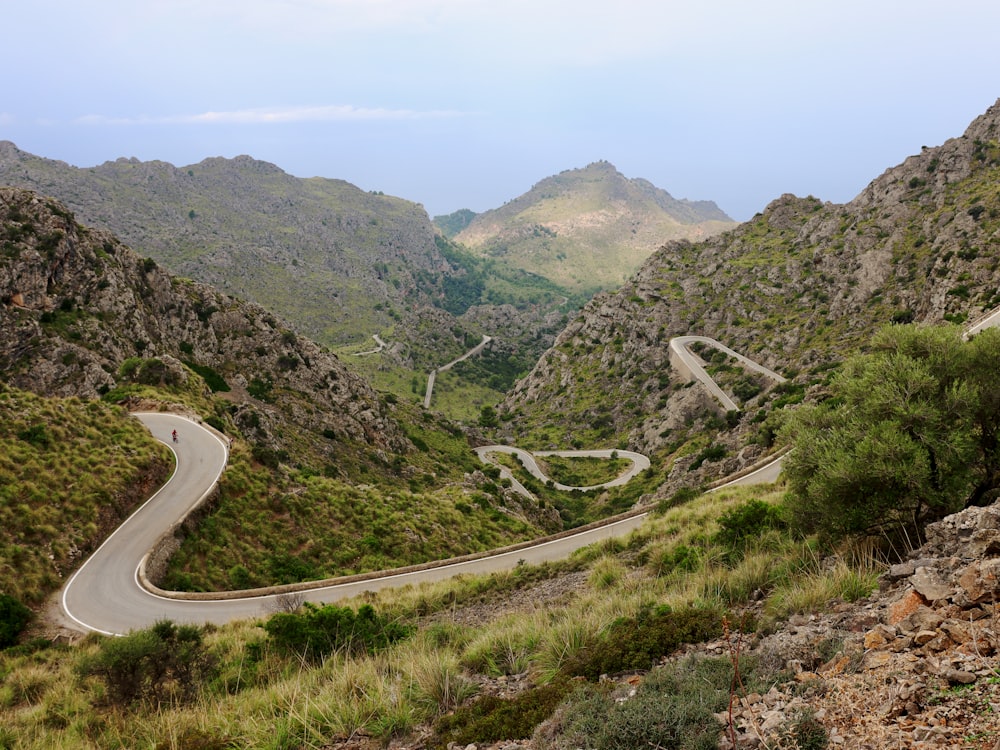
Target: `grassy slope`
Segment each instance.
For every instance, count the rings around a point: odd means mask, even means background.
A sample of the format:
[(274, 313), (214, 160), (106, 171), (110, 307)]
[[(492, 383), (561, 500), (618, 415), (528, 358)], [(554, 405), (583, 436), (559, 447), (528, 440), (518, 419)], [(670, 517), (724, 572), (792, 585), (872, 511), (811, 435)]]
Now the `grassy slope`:
[(204, 590), (241, 588), (315, 579), (418, 563), (496, 547), (540, 535), (540, 529), (521, 516), (505, 512), (497, 485), (465, 482), (465, 475), (480, 467), (462, 435), (449, 432), (445, 425), (410, 414), (409, 436), (419, 448), (416, 454), (391, 460), (350, 482), (325, 476), (308, 466), (271, 472), (253, 462), (246, 449), (238, 444), (222, 480), (219, 504), (188, 536), (172, 559), (164, 585), (173, 588)]
[(3, 592), (31, 604), (38, 604), (124, 517), (168, 476), (172, 462), (168, 449), (152, 439), (144, 427), (116, 407), (74, 399), (47, 399), (0, 384), (0, 566)]
[[(91, 638), (72, 648), (50, 648), (32, 653), (0, 653), (0, 724), (6, 741), (19, 747), (162, 746), (199, 742), (202, 748), (226, 745), (281, 748), (309, 745), (324, 746), (362, 730), (384, 738), (407, 734), (472, 695), (484, 677), (527, 671), (537, 683), (550, 679), (571, 659), (587, 655), (615, 619), (632, 617), (652, 604), (727, 609), (740, 607), (760, 591), (766, 592), (765, 612), (771, 619), (814, 610), (834, 596), (852, 600), (865, 595), (876, 584), (871, 568), (826, 570), (809, 547), (776, 531), (765, 534), (744, 550), (722, 545), (715, 538), (718, 516), (751, 496), (776, 503), (779, 492), (758, 489), (713, 494), (654, 518), (628, 539), (595, 546), (560, 564), (371, 595), (368, 599), (379, 610), (406, 622), (423, 623), (416, 635), (376, 656), (333, 657), (316, 667), (268, 648), (254, 623), (236, 624), (208, 632), (206, 642), (219, 667), (219, 678), (201, 685), (191, 705), (122, 712), (105, 707), (100, 684), (76, 675), (73, 666), (99, 650), (99, 639)], [(541, 581), (572, 571), (583, 572), (586, 583), (556, 602), (484, 618), (479, 626), (456, 624), (449, 613), (483, 602), (487, 613)], [(570, 701), (585, 700), (593, 691), (582, 682)]]

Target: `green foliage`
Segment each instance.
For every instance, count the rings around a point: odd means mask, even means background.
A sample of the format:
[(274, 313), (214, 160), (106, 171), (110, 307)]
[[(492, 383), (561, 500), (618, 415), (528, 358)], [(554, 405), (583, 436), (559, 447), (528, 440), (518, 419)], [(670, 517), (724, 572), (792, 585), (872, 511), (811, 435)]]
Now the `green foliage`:
[(0, 649), (4, 649), (16, 644), (18, 637), (33, 616), (31, 610), (14, 597), (4, 593), (0, 593)]
[(722, 634), (722, 614), (717, 610), (688, 607), (676, 610), (667, 608), (643, 609), (634, 618), (623, 618), (615, 621), (605, 634), (600, 645), (590, 651), (579, 654), (568, 660), (562, 670), (568, 676), (581, 676), (595, 682), (603, 675), (650, 668), (655, 661), (685, 643), (699, 643)]
[(695, 458), (694, 462), (688, 467), (688, 471), (694, 471), (701, 467), (703, 463), (708, 462), (717, 461), (724, 457), (727, 453), (726, 449), (723, 445), (713, 444), (703, 449)]
[(257, 377), (252, 378), (247, 387), (248, 395), (265, 402), (273, 402), (273, 397), (272, 395), (273, 381), (270, 377), (259, 378)]
[(767, 530), (782, 529), (787, 525), (783, 519), (779, 508), (756, 498), (753, 498), (721, 514), (718, 520), (719, 529), (713, 539), (731, 551), (740, 551), (754, 541), (759, 539)]
[(231, 388), (222, 376), (210, 366), (197, 364), (188, 360), (184, 360), (185, 365), (204, 379), (206, 384), (212, 392), (229, 392)]
[(499, 423), (497, 416), (496, 409), (492, 406), (488, 405), (484, 405), (481, 410), (478, 422), (481, 427), (490, 428), (497, 427)]
[[(615, 693), (602, 689), (592, 689), (567, 705), (561, 716), (562, 732), (554, 744), (555, 750), (583, 747), (593, 750), (633, 750), (637, 748), (670, 748), (680, 750), (715, 750), (722, 727), (713, 714), (725, 710), (730, 698), (733, 676), (732, 664), (725, 658), (691, 658), (651, 671), (640, 684), (634, 695), (623, 701), (617, 700)], [(753, 668), (745, 661), (741, 666), (741, 673), (748, 678)]]
[(253, 458), (259, 463), (273, 470), (277, 469), (281, 463), (289, 460), (290, 455), (287, 451), (263, 445), (258, 445), (253, 447), (252, 452)]
[(788, 503), (795, 526), (804, 532), (820, 531), (828, 535), (883, 535), (896, 541), (900, 536), (919, 541), (927, 523), (994, 494), (1000, 485), (1000, 393), (1000, 332), (990, 329), (965, 342), (956, 328), (898, 325), (884, 329), (874, 338), (871, 353), (850, 359), (830, 383), (831, 398), (824, 403), (797, 409), (782, 432), (794, 447), (783, 465), (793, 491)]
[(297, 654), (303, 658), (317, 662), (334, 653), (340, 652), (349, 654), (374, 653), (412, 634), (413, 628), (380, 615), (369, 605), (362, 605), (356, 612), (350, 608), (327, 605), (320, 607), (307, 602), (300, 613), (277, 613), (263, 625), (273, 643), (284, 651)]
[(135, 502), (146, 497), (144, 491), (166, 475), (168, 451), (150, 436), (143, 426), (120, 409), (95, 401), (87, 402), (76, 399), (47, 399), (0, 384), (0, 563), (2, 592), (32, 607), (63, 583), (64, 576), (102, 539), (109, 525), (123, 519)]
[(825, 726), (810, 711), (804, 711), (794, 716), (787, 732), (800, 750), (825, 750), (830, 744), (829, 734)]
[(696, 487), (681, 487), (668, 497), (662, 500), (657, 504), (656, 511), (659, 515), (665, 513), (670, 509), (677, 506), (685, 504), (701, 496), (704, 491)]
[(210, 415), (205, 418), (205, 423), (212, 427), (220, 432), (225, 432), (226, 426), (223, 420), (219, 417), (215, 415)]
[(548, 718), (571, 690), (570, 682), (562, 680), (521, 692), (515, 698), (505, 699), (495, 696), (483, 696), (469, 705), (459, 708), (452, 714), (441, 717), (434, 724), (435, 735), (429, 743), (429, 747), (443, 749), (454, 743), (463, 748), (469, 744), (530, 738), (536, 726)]
[(48, 448), (51, 442), (51, 436), (45, 424), (35, 424), (27, 428), (18, 432), (17, 437), (21, 440), (40, 448)]
[(119, 368), (119, 375), (123, 378), (139, 384), (154, 386), (175, 385), (180, 381), (178, 373), (172, 370), (160, 358), (153, 358), (131, 357), (122, 362)]
[(200, 684), (214, 673), (215, 662), (204, 646), (202, 628), (189, 625), (177, 625), (168, 620), (160, 620), (150, 628), (133, 632), (123, 637), (105, 639), (96, 655), (84, 657), (76, 669), (82, 677), (95, 676), (104, 682), (108, 698), (116, 706), (129, 706), (140, 702), (153, 704), (190, 702), (196, 695)]

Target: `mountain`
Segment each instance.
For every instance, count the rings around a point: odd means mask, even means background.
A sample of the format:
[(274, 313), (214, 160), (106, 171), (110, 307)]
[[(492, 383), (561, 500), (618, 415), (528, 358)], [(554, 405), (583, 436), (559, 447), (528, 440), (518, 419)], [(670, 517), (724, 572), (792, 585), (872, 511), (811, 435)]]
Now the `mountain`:
[(644, 179), (628, 179), (604, 160), (581, 169), (569, 170), (543, 180), (526, 193), (499, 208), (476, 215), (464, 211), (435, 219), (435, 224), (447, 234), (467, 222), (466, 226), (455, 233), (453, 239), (477, 252), (509, 266), (524, 269), (576, 291), (591, 291), (619, 286), (662, 242), (676, 238), (705, 238), (733, 226), (734, 222), (711, 201), (679, 200)]
[[(528, 369), (555, 337), (555, 324), (567, 308), (556, 309), (573, 295), (545, 280), (514, 270), (495, 269), (436, 234), (422, 206), (405, 200), (361, 190), (343, 180), (293, 178), (274, 165), (242, 155), (233, 159), (211, 158), (187, 167), (122, 158), (87, 169), (25, 153), (9, 142), (0, 142), (0, 182), (56, 197), (86, 224), (107, 228), (134, 249), (176, 274), (192, 278), (263, 306), (315, 341), (348, 352), (370, 349), (371, 335), (379, 333), (388, 346), (376, 357), (348, 359), (349, 364), (385, 390), (419, 401), (424, 387), (410, 388), (411, 379), (421, 383), (428, 371), (457, 357), (485, 333), (494, 337), (491, 353), (508, 376), (503, 380), (503, 390)], [(460, 399), (478, 410), (478, 402), (497, 402), (501, 392), (485, 383), (467, 394), (458, 384)], [(516, 324), (500, 330), (499, 323), (514, 319)]]
[[(97, 399), (131, 409), (179, 411), (205, 421), (232, 439), (232, 456), (218, 495), (202, 512), (202, 521), (178, 530), (178, 550), (166, 574), (172, 586), (188, 588), (236, 587), (398, 565), (489, 548), (540, 534), (540, 525), (558, 523), (558, 516), (511, 495), (483, 475), (463, 433), (450, 423), (390, 395), (378, 393), (329, 351), (303, 336), (266, 309), (169, 273), (150, 258), (142, 258), (108, 232), (81, 225), (62, 203), (18, 188), (0, 189), (0, 385), (46, 398)], [(14, 519), (35, 518), (28, 511), (41, 501), (47, 510), (44, 525), (23, 532), (35, 545), (55, 544), (64, 527), (62, 498), (74, 485), (32, 490), (42, 477), (64, 475), (69, 456), (53, 470), (11, 479), (9, 461), (0, 468), (0, 500), (27, 509)], [(21, 449), (33, 446), (33, 466), (58, 458), (48, 447), (56, 440), (76, 445), (80, 461), (89, 461), (102, 444), (66, 434), (58, 414), (66, 408), (55, 404), (38, 408), (45, 421), (22, 425), (11, 437)], [(22, 558), (16, 546), (0, 548), (0, 568)], [(378, 544), (361, 545), (360, 541), (379, 529)], [(121, 509), (93, 513), (120, 519)], [(474, 493), (475, 505), (455, 507)], [(129, 470), (142, 475), (150, 471), (141, 466)], [(73, 399), (69, 412), (81, 411)], [(94, 502), (112, 503), (113, 495)], [(95, 420), (105, 412), (95, 406)]]
[(168, 268), (172, 273), (190, 277), (261, 304), (281, 316), (301, 323), (298, 329), (318, 341), (332, 345), (365, 338), (392, 325), (396, 316), (410, 315), (409, 308), (425, 305), (440, 291), (440, 275), (450, 270), (438, 251), (430, 224), (421, 206), (398, 198), (364, 192), (343, 180), (300, 179), (287, 174), (274, 165), (242, 155), (233, 159), (211, 158), (187, 167), (123, 158), (85, 170), (22, 152), (9, 142), (0, 142), (0, 183), (36, 190), (64, 202), (84, 223), (109, 229), (130, 246)]
[[(823, 382), (842, 357), (859, 349), (876, 328), (895, 322), (963, 323), (1000, 304), (997, 276), (1000, 252), (1000, 110), (998, 103), (974, 121), (962, 136), (912, 156), (875, 179), (851, 202), (841, 205), (787, 195), (772, 202), (764, 212), (732, 230), (699, 242), (680, 240), (662, 245), (621, 289), (596, 296), (500, 406), (502, 436), (542, 447), (563, 447), (575, 440), (587, 445), (634, 448), (656, 454), (675, 483), (688, 483), (746, 466), (771, 444), (774, 412)], [(741, 413), (727, 417), (702, 388), (691, 388), (670, 368), (667, 344), (672, 337), (686, 334), (707, 335), (792, 379), (788, 384), (744, 396)], [(708, 440), (717, 441), (716, 458), (699, 472), (688, 472)], [(736, 367), (728, 385), (731, 392), (744, 371)]]

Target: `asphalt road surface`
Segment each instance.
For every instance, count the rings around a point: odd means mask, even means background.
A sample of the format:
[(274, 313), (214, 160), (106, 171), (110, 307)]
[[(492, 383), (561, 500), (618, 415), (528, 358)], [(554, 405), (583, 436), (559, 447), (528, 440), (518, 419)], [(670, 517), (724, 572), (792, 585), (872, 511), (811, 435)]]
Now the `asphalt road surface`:
[[(549, 482), (549, 477), (544, 474), (536, 462), (535, 457), (555, 456), (573, 458), (583, 457), (609, 459), (616, 457), (631, 461), (630, 468), (614, 479), (598, 485), (583, 487), (576, 487), (553, 482), (554, 488), (563, 491), (593, 491), (625, 484), (641, 472), (650, 467), (650, 460), (644, 455), (633, 451), (607, 449), (552, 451), (540, 451), (532, 452), (511, 446), (501, 445), (489, 445), (476, 448), (476, 452), (483, 462), (492, 463), (488, 458), (491, 453), (503, 453), (517, 456), (527, 471), (542, 482)], [(510, 480), (515, 489), (530, 497), (530, 493), (519, 483), (507, 467), (500, 465), (501, 476)]]
[[(149, 591), (141, 585), (137, 569), (160, 536), (179, 522), (215, 484), (227, 461), (227, 446), (216, 434), (185, 418), (171, 414), (149, 413), (135, 415), (151, 429), (153, 435), (172, 448), (177, 456), (177, 469), (168, 482), (105, 541), (65, 584), (61, 596), (62, 609), (79, 629), (117, 635), (149, 626), (164, 618), (186, 623), (218, 623), (263, 616), (280, 608), (279, 593), (262, 596), (240, 595), (239, 591), (220, 594), (218, 599), (184, 599), (173, 593)], [(301, 593), (305, 600), (321, 603), (332, 602), (384, 588), (446, 579), (461, 574), (481, 574), (514, 568), (521, 562), (533, 564), (564, 558), (576, 549), (604, 539), (627, 534), (642, 523), (642, 517), (633, 517), (579, 534), (483, 558), (447, 563), (429, 569), (400, 573), (389, 571), (382, 577), (347, 583), (320, 584)], [(180, 439), (175, 445), (169, 435), (176, 428)]]
[[(186, 623), (218, 623), (263, 616), (281, 608), (280, 593), (222, 592), (215, 598), (192, 598), (178, 593), (149, 590), (140, 583), (139, 568), (160, 537), (171, 530), (213, 489), (226, 464), (229, 450), (223, 438), (189, 419), (172, 414), (146, 413), (134, 415), (176, 453), (177, 467), (169, 481), (105, 541), (65, 584), (60, 598), (63, 611), (81, 630), (117, 634), (147, 627), (164, 618)], [(644, 513), (576, 534), (484, 557), (446, 561), (421, 570), (401, 572), (388, 571), (366, 580), (337, 583), (335, 579), (298, 592), (305, 600), (320, 603), (333, 602), (385, 588), (441, 580), (461, 574), (476, 575), (511, 569), (522, 563), (534, 564), (564, 558), (577, 549), (604, 539), (626, 535), (643, 523)], [(588, 451), (551, 451), (549, 455), (611, 458), (613, 453), (632, 462), (630, 469), (614, 479), (596, 487), (575, 488), (556, 483), (557, 489), (586, 491), (623, 484), (650, 466), (648, 458), (632, 451), (592, 450)], [(507, 446), (488, 446), (476, 450), (485, 462), (490, 452), (506, 452), (519, 455), (527, 470), (543, 481), (548, 481), (529, 452)], [(677, 352), (692, 357), (686, 346), (696, 340), (706, 341), (776, 380), (782, 377), (703, 337), (684, 337), (671, 341)], [(739, 484), (774, 482), (780, 470), (780, 460), (733, 482)], [(700, 369), (709, 383), (714, 384), (696, 360), (688, 364), (695, 373)], [(490, 341), (486, 336), (481, 344), (463, 356), (472, 356)], [(173, 429), (178, 430), (179, 442), (170, 440)]]

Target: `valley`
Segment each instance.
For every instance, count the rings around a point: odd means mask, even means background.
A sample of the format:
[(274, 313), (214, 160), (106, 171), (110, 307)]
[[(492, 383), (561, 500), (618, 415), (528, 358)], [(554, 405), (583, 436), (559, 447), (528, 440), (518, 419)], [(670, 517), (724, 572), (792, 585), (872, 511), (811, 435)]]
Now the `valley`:
[[(618, 283), (596, 284), (517, 260), (519, 238), (527, 255), (564, 252), (555, 240), (617, 211), (599, 191), (562, 192), (581, 183), (632, 190), (606, 162), (562, 174), (494, 213), (453, 215), (436, 230), (413, 204), (326, 181), (299, 181), (251, 158), (206, 161), (187, 169), (120, 159), (85, 176), (0, 144), (0, 167), (71, 190), (83, 204), (136, 228), (151, 248), (158, 204), (166, 227), (209, 220), (227, 240), (188, 268), (242, 268), (237, 248), (265, 237), (242, 262), (248, 278), (282, 278), (286, 313), (191, 280), (45, 193), (0, 187), (0, 571), (0, 622), (16, 636), (0, 653), (0, 747), (439, 748), (579, 747), (587, 736), (611, 750), (629, 724), (650, 745), (675, 746), (684, 732), (711, 747), (816, 747), (960, 746), (988, 750), (1000, 737), (979, 708), (996, 701), (996, 498), (1000, 488), (997, 393), (1000, 216), (1000, 101), (959, 135), (884, 171), (846, 205), (783, 194), (753, 219), (710, 236), (663, 240)], [(363, 269), (338, 268), (318, 293), (297, 285), (326, 261), (283, 242), (267, 211), (290, 227), (364, 254)], [(302, 302), (349, 298), (329, 285), (347, 280), (365, 308), (347, 336), (311, 313), (308, 332), (286, 315)], [(246, 231), (227, 220), (245, 209), (204, 202), (226, 192), (246, 198)], [(22, 615), (47, 612), (60, 588), (70, 628)], [(159, 196), (128, 213), (125, 188), (149, 183)], [(885, 707), (858, 721), (837, 697)], [(486, 238), (476, 247), (455, 242), (470, 229)], [(657, 716), (684, 715), (669, 737)], [(78, 638), (78, 628), (124, 636)], [(329, 210), (335, 192), (350, 210)]]

